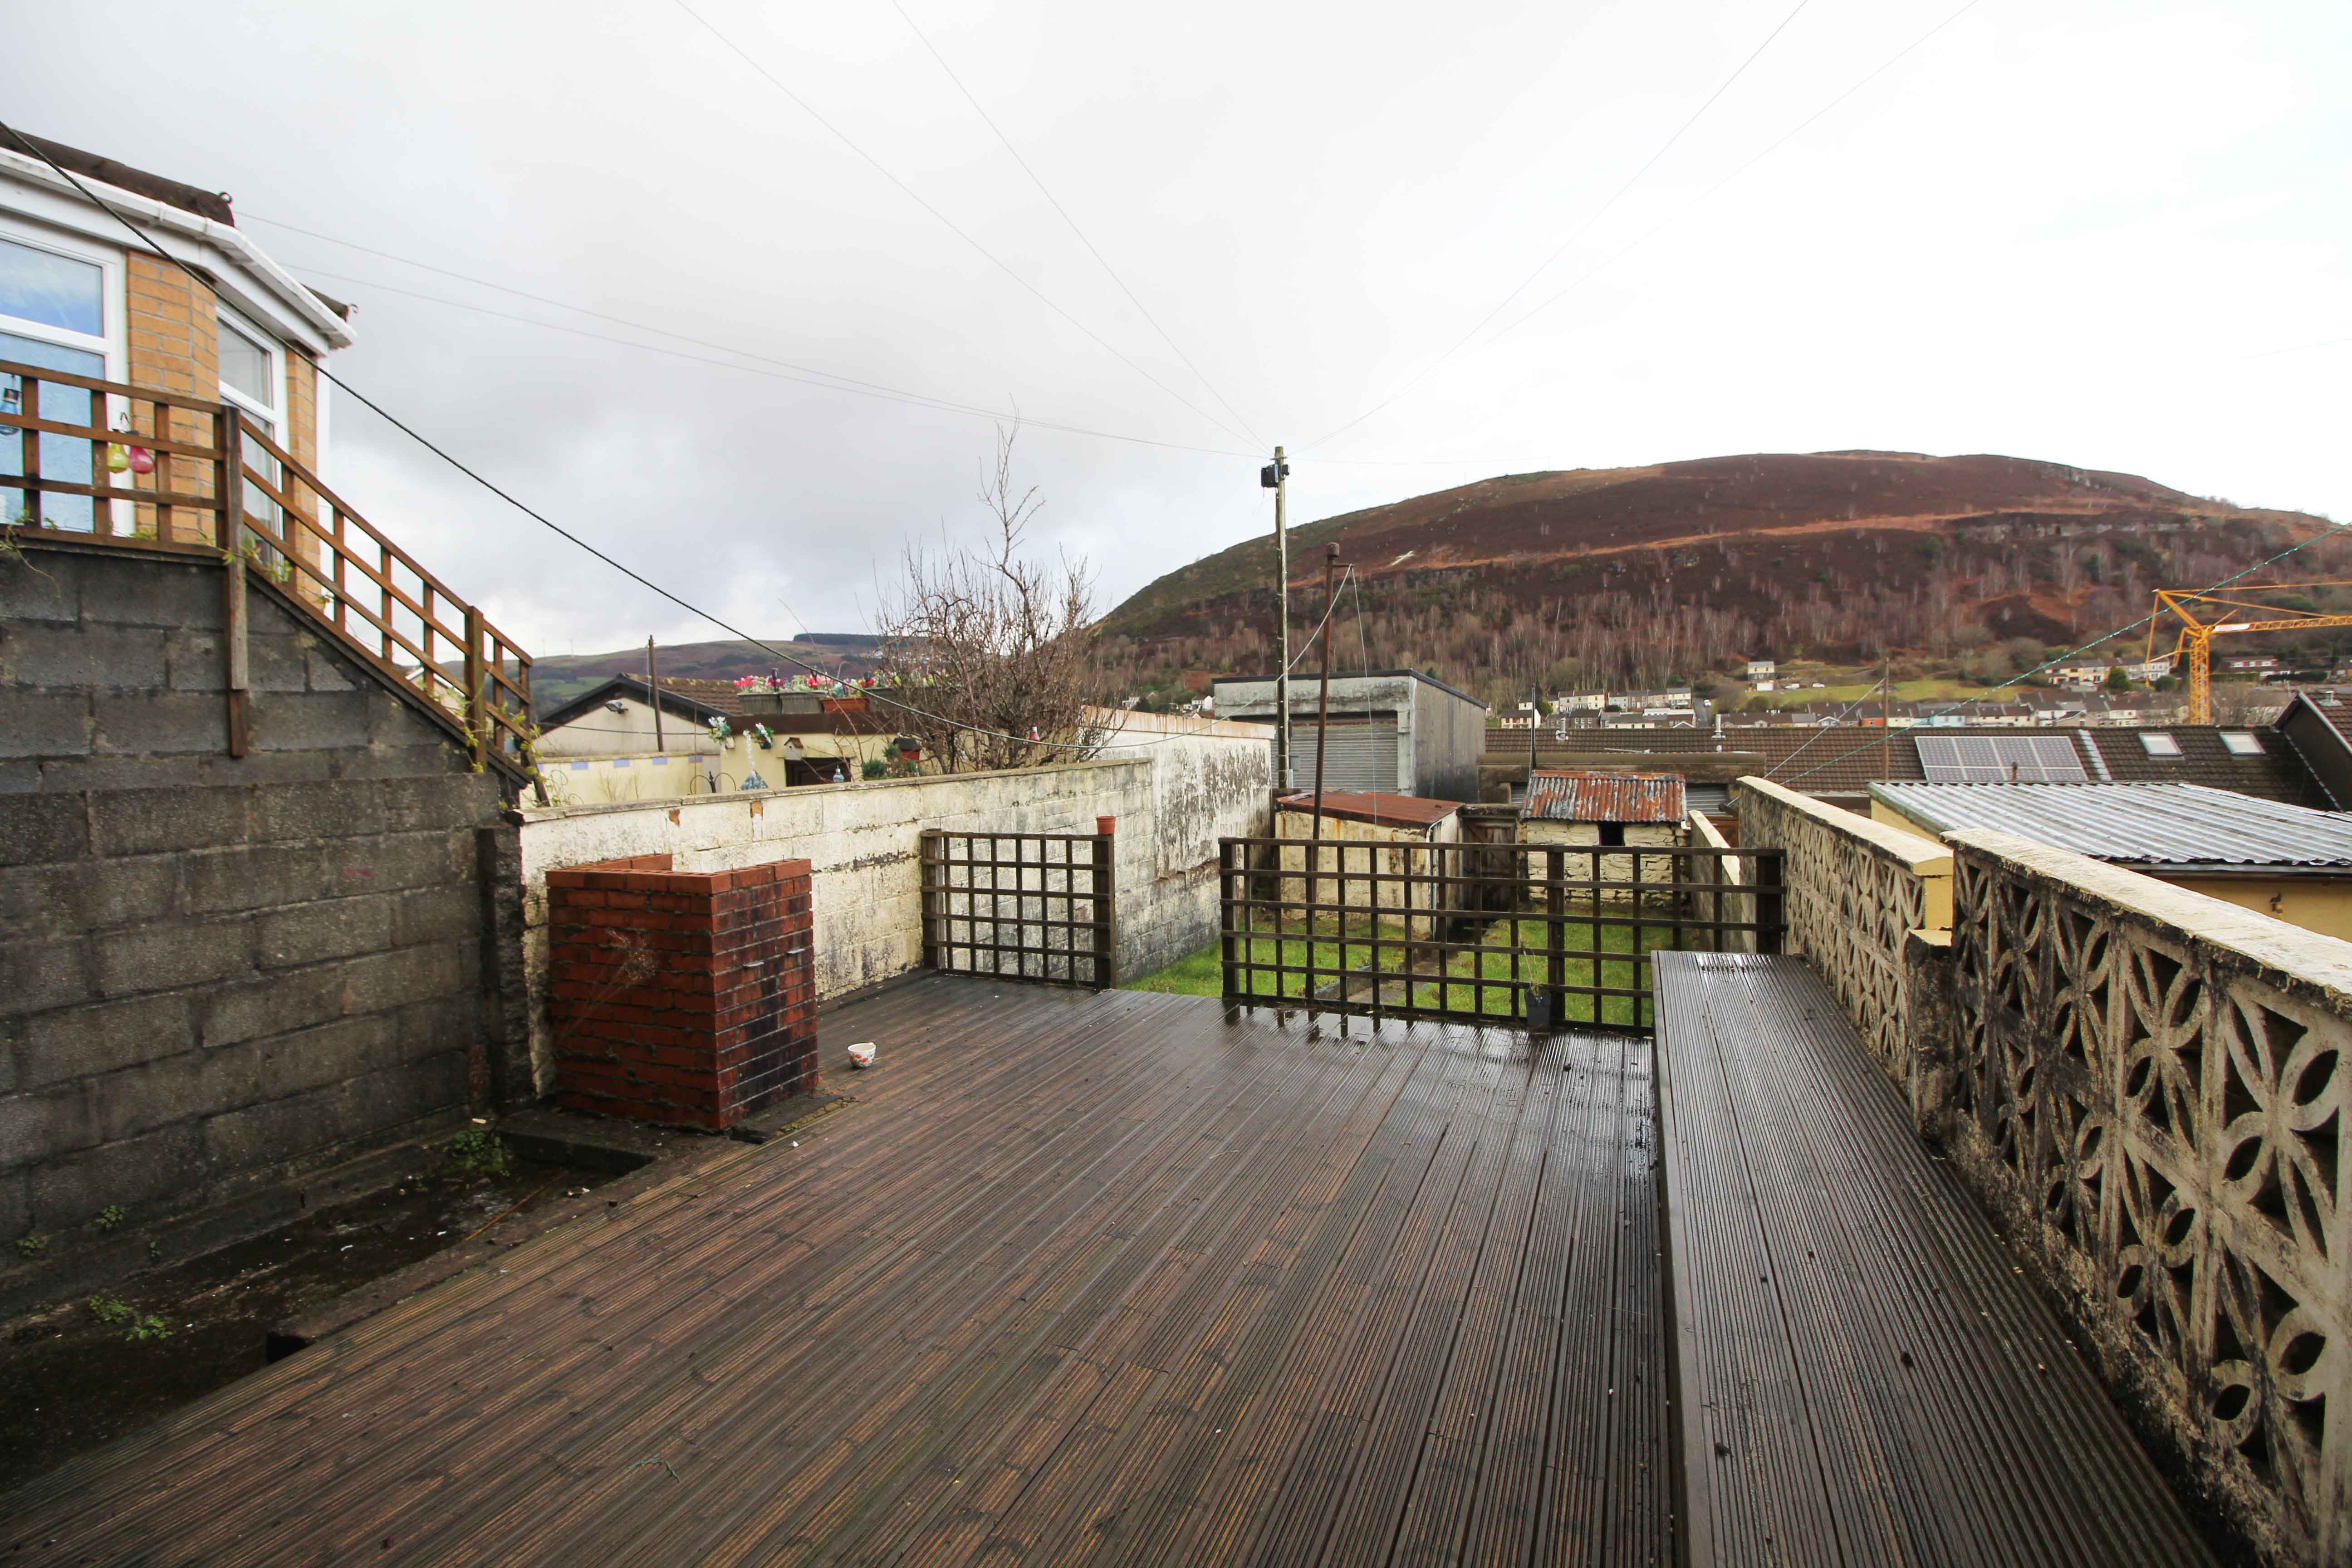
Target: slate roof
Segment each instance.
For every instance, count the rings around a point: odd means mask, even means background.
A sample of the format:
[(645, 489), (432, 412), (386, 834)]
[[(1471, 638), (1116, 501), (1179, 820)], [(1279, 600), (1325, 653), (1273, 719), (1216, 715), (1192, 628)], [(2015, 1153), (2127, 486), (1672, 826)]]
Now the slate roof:
[[(1871, 783), (1884, 779), (1925, 781), (1914, 739), (1921, 734), (2014, 737), (2023, 734), (2067, 736), (2084, 752), (2086, 769), (2095, 782), (2182, 782), (2324, 810), (2352, 803), (2332, 801), (2294, 744), (2271, 726), (2251, 728), (2263, 750), (2254, 757), (2231, 755), (2221, 740), (2223, 727), (2177, 725), (2113, 727), (1943, 728), (1886, 731), (1875, 726), (1728, 728), (1720, 738), (1705, 730), (1655, 730), (1629, 732), (1573, 729), (1565, 742), (1548, 731), (1538, 741), (1538, 765), (1559, 754), (1574, 755), (1580, 766), (1613, 766), (1620, 756), (1625, 771), (1680, 770), (1725, 776), (1703, 762), (1717, 755), (1732, 760), (1738, 771), (1758, 773), (1806, 795), (1864, 795)], [(1483, 763), (1525, 765), (1528, 743), (1525, 731), (1514, 740), (1494, 736)], [(2137, 737), (2146, 732), (2168, 733), (2183, 752), (2178, 759), (2151, 758)]]

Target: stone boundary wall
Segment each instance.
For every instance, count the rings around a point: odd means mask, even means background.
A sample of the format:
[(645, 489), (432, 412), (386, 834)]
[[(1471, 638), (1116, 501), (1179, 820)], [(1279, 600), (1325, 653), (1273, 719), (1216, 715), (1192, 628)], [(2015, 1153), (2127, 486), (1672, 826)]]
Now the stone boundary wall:
[(2211, 1501), (2275, 1563), (2352, 1562), (2352, 944), (2014, 835), (1969, 829), (1947, 835), (1958, 861), (1950, 965), (1958, 1075), (1949, 1157), (2067, 1308), (2105, 1377), (2177, 1444)]
[[(455, 1121), (469, 1105), (503, 1089), (498, 942), (514, 843), (493, 778), (472, 773), (446, 731), (392, 692), (266, 586), (248, 593), (251, 752), (226, 755), (223, 573), (219, 560), (26, 540), (22, 560), (0, 560), (0, 1297), (68, 1255), (122, 1251), (126, 1237), (174, 1216), (233, 1206), (277, 1184)], [(47, 1242), (29, 1261), (14, 1244), (29, 1236)]]
[(1263, 834), (1268, 826), (1273, 779), (1271, 742), (1263, 727), (1120, 713), (1113, 742), (1133, 749), (1108, 750), (1102, 759), (1012, 772), (857, 783), (625, 805), (526, 811), (521, 830), (524, 967), (530, 998), (531, 1056), (542, 1090), (552, 1084), (548, 1010), (546, 874), (550, 869), (649, 854), (671, 854), (679, 871), (716, 871), (791, 858), (812, 861), (817, 995), (829, 1000), (909, 972), (921, 964), (919, 835), (926, 826), (964, 832), (1092, 833), (1098, 816), (1116, 816), (1119, 975), (1139, 978), (1213, 942), (1218, 927), (1217, 848), (1221, 837)]
[(1940, 932), (1951, 925), (1952, 855), (1940, 845), (1820, 802), (1759, 776), (1738, 780), (1732, 794), (1743, 848), (1780, 848), (1789, 952), (1807, 955), (1844, 1006), (1865, 1046), (1910, 1101), (1915, 1122), (1927, 1131), (1937, 1130), (1948, 1088), (1949, 1068), (1934, 1050), (1922, 1051), (1910, 1023), (1912, 978), (1906, 953), (1913, 931)]

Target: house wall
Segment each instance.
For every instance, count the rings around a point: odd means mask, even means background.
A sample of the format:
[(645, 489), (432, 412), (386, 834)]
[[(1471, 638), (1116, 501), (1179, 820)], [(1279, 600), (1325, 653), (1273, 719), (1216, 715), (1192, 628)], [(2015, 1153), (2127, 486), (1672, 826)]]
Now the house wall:
[(2352, 882), (2303, 876), (2267, 878), (2206, 878), (2164, 875), (2141, 868), (2135, 868), (2166, 884), (2199, 893), (2281, 921), (2311, 932), (2352, 941)]
[(514, 1084), (500, 1044), (519, 1038), (520, 1016), (500, 1008), (493, 932), (520, 935), (520, 903), (490, 890), (517, 874), (494, 779), (471, 773), (449, 733), (341, 652), (265, 586), (249, 592), (250, 754), (226, 756), (222, 566), (215, 561), (25, 539), (23, 559), (0, 563), (0, 1237), (44, 1235), (60, 1248), (92, 1240), (95, 1215), (119, 1205), (135, 1225), (221, 1202), (451, 1122), (474, 1100)]
[(542, 1086), (550, 1081), (545, 878), (549, 869), (664, 853), (679, 872), (714, 871), (794, 858), (812, 862), (817, 995), (828, 1000), (911, 971), (921, 963), (919, 839), (923, 829), (1091, 834), (1097, 816), (1116, 816), (1119, 974), (1130, 978), (1151, 973), (1213, 941), (1217, 928), (1219, 838), (1266, 831), (1273, 780), (1271, 742), (1261, 727), (1126, 713), (1114, 716), (1113, 745), (1101, 760), (1011, 772), (884, 781), (685, 798), (666, 805), (588, 806), (527, 811), (520, 834), (525, 971), (530, 987), (532, 1059)]

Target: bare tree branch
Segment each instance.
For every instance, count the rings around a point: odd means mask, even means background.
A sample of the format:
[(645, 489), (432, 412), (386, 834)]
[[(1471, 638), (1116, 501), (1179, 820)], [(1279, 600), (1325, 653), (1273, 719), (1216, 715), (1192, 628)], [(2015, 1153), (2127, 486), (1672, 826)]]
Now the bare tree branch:
[(1045, 504), (1036, 488), (1017, 485), (1012, 460), (1020, 426), (998, 429), (992, 468), (984, 468), (979, 499), (994, 524), (982, 550), (907, 548), (900, 584), (885, 596), (877, 621), (886, 638), (878, 678), (905, 693), (902, 700), (924, 712), (903, 714), (907, 728), (939, 771), (951, 773), (1028, 767), (1084, 757), (1103, 737), (1085, 721), (1094, 682), (1092, 583), (1083, 560), (1047, 567), (1023, 556), (1028, 524)]

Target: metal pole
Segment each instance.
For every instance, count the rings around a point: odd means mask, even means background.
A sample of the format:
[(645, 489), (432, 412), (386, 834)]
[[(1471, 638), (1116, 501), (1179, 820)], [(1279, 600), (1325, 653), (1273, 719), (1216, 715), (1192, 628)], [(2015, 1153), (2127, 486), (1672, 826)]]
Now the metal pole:
[(1284, 459), (1284, 447), (1276, 446), (1272, 468), (1275, 494), (1275, 532), (1277, 550), (1278, 589), (1276, 784), (1278, 795), (1291, 786), (1291, 719), (1289, 697), (1290, 635), (1286, 529), (1286, 464)]
[(666, 752), (662, 716), (659, 702), (654, 637), (648, 637), (646, 650), (646, 676), (649, 700), (653, 710), (655, 735), (657, 753)]

